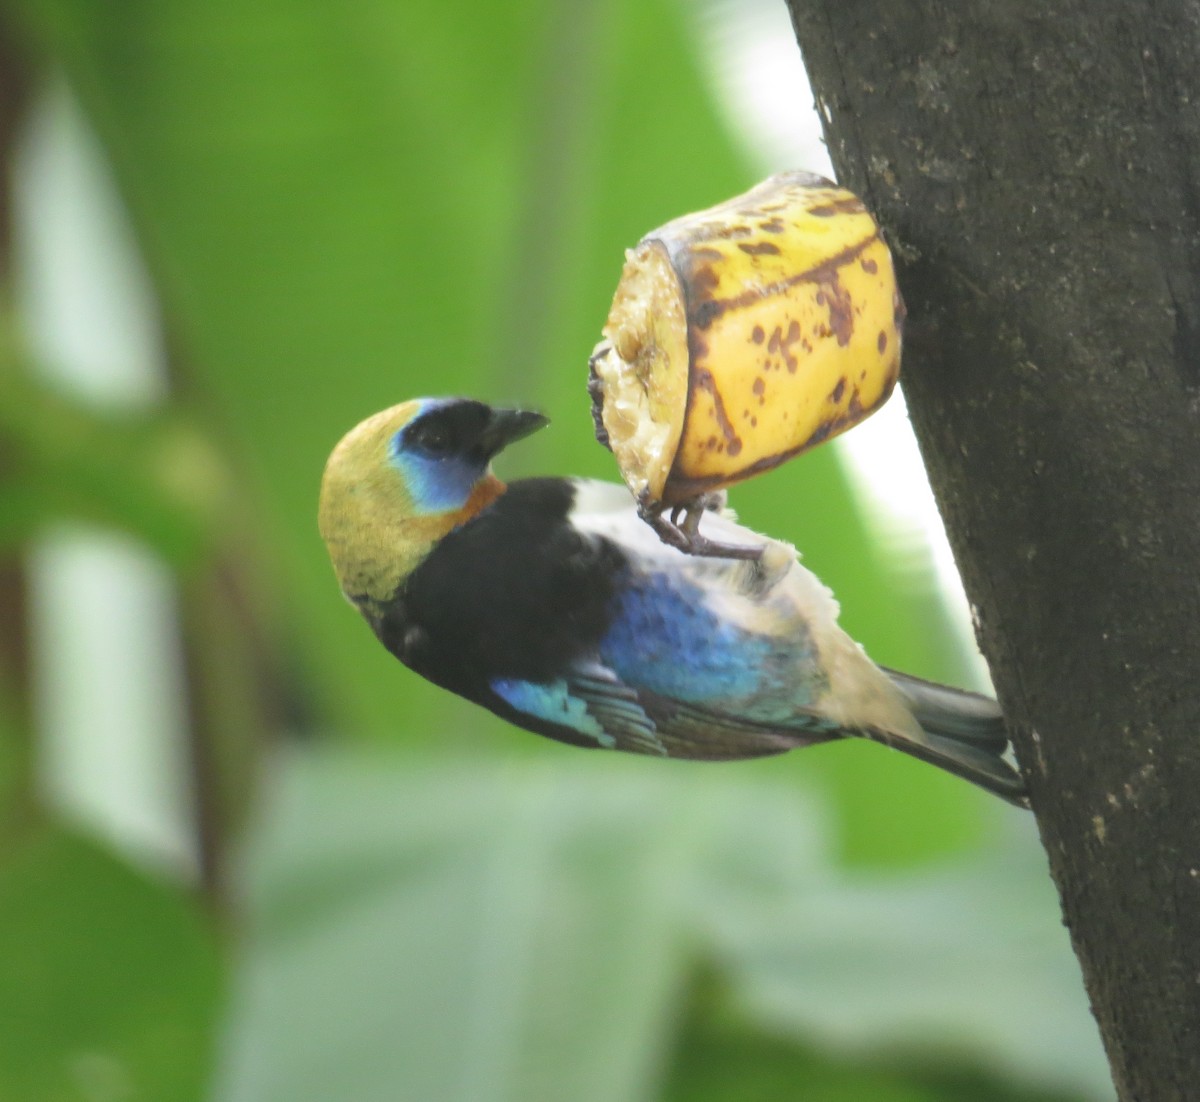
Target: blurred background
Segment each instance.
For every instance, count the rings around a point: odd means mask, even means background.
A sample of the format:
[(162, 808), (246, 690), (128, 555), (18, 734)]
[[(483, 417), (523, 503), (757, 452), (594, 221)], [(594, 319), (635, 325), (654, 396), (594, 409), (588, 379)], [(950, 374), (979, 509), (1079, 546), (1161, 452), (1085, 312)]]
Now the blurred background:
[[(500, 475), (617, 473), (592, 436), (585, 372), (628, 246), (665, 219), (728, 197), (782, 167), (830, 171), (782, 0), (492, 0), (465, 9), (433, 0), (130, 0), (4, 0), (0, 8), (0, 1000), (0, 1099), (28, 1102), (753, 1102), (811, 1100), (1084, 1102), (1112, 1092), (1031, 816), (880, 746), (847, 744), (724, 767), (589, 755), (515, 730), (412, 676), (386, 654), (340, 597), (314, 525), (324, 457), (343, 432), (370, 412), (418, 394), (458, 393), (540, 407), (554, 425), (502, 457)], [(843, 623), (877, 660), (936, 680), (987, 685), (899, 397), (867, 425), (732, 494), (743, 521), (793, 543), (842, 600)]]

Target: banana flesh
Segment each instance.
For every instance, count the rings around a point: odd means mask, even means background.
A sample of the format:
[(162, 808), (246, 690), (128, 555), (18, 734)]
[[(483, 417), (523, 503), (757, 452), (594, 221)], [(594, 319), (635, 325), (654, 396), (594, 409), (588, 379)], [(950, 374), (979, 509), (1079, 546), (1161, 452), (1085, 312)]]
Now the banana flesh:
[(771, 177), (747, 193), (704, 211), (683, 216), (647, 234), (627, 257), (600, 342), (592, 355), (590, 385), (598, 436), (612, 449), (625, 480), (647, 513), (685, 505), (711, 492), (769, 469), (862, 421), (889, 397), (899, 373), (903, 309), (889, 252), (875, 221), (856, 196), (817, 175), (793, 171)]

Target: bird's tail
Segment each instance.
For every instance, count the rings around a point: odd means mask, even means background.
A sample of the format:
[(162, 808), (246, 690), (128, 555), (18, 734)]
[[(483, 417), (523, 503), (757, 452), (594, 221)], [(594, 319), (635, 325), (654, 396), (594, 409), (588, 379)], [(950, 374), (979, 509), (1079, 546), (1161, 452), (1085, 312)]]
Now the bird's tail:
[(1025, 784), (1015, 769), (1004, 757), (1009, 745), (1002, 713), (995, 701), (981, 695), (929, 682), (891, 670), (884, 670), (892, 683), (901, 694), (924, 733), (923, 741), (899, 740), (871, 732), (870, 736), (976, 784), (1019, 806), (1028, 807)]

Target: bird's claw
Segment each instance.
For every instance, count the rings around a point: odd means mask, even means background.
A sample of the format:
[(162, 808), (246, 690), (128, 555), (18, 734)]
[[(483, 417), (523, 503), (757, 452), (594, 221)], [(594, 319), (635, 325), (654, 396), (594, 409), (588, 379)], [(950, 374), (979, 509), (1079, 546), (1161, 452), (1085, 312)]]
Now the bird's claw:
[(639, 505), (639, 514), (652, 528), (664, 543), (692, 556), (725, 558), (756, 561), (761, 559), (765, 545), (748, 545), (732, 544), (711, 540), (699, 533), (699, 522), (709, 503), (707, 497), (701, 497), (672, 507), (668, 517), (663, 515), (662, 507), (647, 507)]

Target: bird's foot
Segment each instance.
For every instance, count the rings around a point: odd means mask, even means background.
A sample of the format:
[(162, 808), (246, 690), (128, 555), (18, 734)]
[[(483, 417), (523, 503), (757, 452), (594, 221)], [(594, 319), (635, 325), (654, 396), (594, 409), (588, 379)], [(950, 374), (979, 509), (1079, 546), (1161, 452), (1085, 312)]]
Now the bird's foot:
[(699, 524), (704, 512), (714, 505), (714, 495), (706, 495), (672, 508), (669, 517), (664, 516), (662, 507), (639, 507), (639, 514), (652, 528), (663, 542), (688, 554), (701, 557), (715, 557), (759, 561), (766, 545), (740, 545), (711, 540), (699, 533)]

